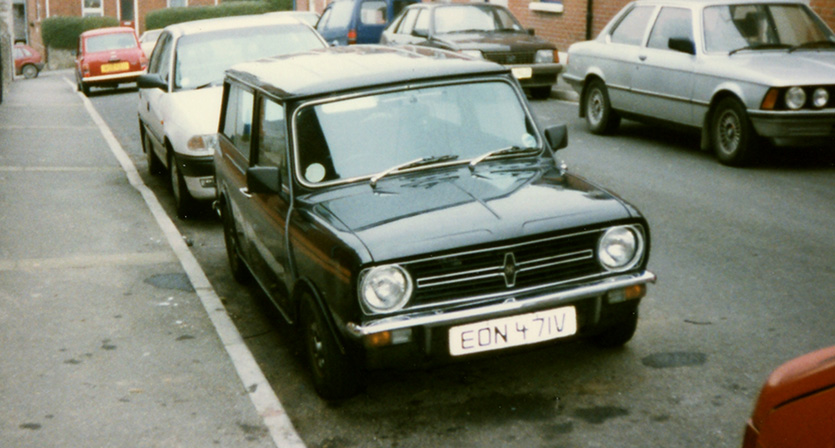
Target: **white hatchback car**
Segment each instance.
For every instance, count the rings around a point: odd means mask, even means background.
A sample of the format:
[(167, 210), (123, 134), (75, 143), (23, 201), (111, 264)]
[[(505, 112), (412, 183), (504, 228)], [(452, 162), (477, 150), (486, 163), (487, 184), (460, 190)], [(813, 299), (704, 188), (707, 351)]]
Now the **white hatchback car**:
[(218, 127), (224, 75), (227, 68), (237, 63), (273, 56), (327, 47), (326, 43), (313, 28), (293, 18), (261, 15), (257, 16), (241, 16), (188, 22), (169, 26), (164, 29), (151, 56), (148, 73), (138, 79), (139, 91), (138, 116), (143, 150), (148, 158), (149, 171), (153, 174), (169, 173), (178, 215), (186, 219), (197, 202), (213, 200), (216, 196), (212, 155)]

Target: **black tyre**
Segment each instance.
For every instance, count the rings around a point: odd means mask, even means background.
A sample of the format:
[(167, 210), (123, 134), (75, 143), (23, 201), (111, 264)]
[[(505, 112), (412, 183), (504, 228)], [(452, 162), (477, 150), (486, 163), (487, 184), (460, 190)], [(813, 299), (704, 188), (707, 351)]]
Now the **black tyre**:
[(715, 153), (720, 163), (731, 166), (743, 166), (750, 163), (754, 154), (753, 147), (757, 137), (743, 105), (737, 99), (728, 97), (719, 102), (712, 116), (710, 127), (711, 142)]
[(169, 164), (169, 172), (171, 189), (174, 197), (177, 214), (181, 219), (188, 219), (192, 213), (195, 206), (195, 201), (191, 195), (186, 184), (180, 168), (173, 155), (171, 154)]
[(612, 109), (606, 86), (601, 80), (593, 80), (587, 88), (584, 101), (585, 113), (585, 117), (591, 132), (600, 135), (612, 133), (616, 130), (620, 123), (621, 117)]
[(26, 65), (21, 68), (21, 71), (23, 75), (26, 79), (32, 79), (37, 77), (39, 73), (38, 69), (35, 65), (29, 64)]
[(534, 87), (529, 89), (531, 97), (538, 100), (544, 100), (550, 98), (551, 92), (552, 91), (551, 86), (545, 86), (541, 87)]
[(356, 394), (360, 385), (359, 369), (356, 362), (349, 355), (342, 352), (334, 337), (321, 310), (311, 297), (307, 296), (302, 298), (300, 322), (302, 326), (301, 330), (304, 347), (315, 389), (322, 398), (329, 400), (346, 399)]
[(140, 121), (140, 134), (142, 142), (142, 148), (145, 153), (148, 165), (148, 170), (151, 175), (160, 175), (165, 172), (165, 168), (153, 149), (152, 143), (146, 131)]
[(236, 281), (245, 284), (251, 280), (251, 273), (246, 265), (240, 255), (240, 244), (239, 233), (233, 216), (231, 211), (231, 207), (226, 201), (222, 201), (221, 215), (226, 252), (231, 271)]
[(620, 320), (615, 324), (607, 328), (601, 333), (592, 338), (592, 342), (596, 345), (602, 348), (611, 348), (623, 346), (631, 340), (637, 328), (638, 316), (638, 310), (636, 306)]

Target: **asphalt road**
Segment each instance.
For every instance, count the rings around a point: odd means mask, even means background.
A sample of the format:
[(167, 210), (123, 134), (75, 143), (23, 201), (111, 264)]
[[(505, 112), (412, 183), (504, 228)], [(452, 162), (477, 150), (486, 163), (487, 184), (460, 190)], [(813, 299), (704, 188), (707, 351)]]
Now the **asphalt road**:
[[(726, 168), (698, 149), (698, 136), (625, 121), (616, 137), (600, 137), (589, 134), (572, 103), (551, 100), (532, 103), (542, 124), (569, 123), (570, 146), (559, 154), (573, 171), (623, 196), (647, 215), (653, 236), (650, 269), (660, 277), (641, 305), (641, 319), (635, 339), (622, 350), (601, 350), (580, 341), (524, 353), (418, 371), (370, 372), (364, 393), (343, 403), (329, 404), (319, 400), (310, 386), (290, 329), (283, 325), (257, 289), (236, 284), (227, 268), (220, 223), (210, 212), (186, 222), (173, 217), (210, 279), (306, 444), (311, 447), (415, 447), (438, 446), (477, 447), (739, 447), (744, 424), (766, 375), (782, 362), (812, 350), (835, 344), (835, 238), (835, 154), (829, 149), (768, 149), (755, 167), (743, 169)], [(138, 137), (135, 89), (95, 92), (91, 100), (143, 174), (147, 172)], [(142, 175), (172, 216), (176, 215), (163, 179)]]

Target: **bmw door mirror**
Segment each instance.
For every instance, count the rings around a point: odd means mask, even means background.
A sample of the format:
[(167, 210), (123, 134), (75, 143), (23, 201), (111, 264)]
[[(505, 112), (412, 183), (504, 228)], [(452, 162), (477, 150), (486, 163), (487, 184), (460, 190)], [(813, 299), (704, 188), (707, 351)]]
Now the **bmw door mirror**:
[(556, 151), (567, 147), (568, 143), (568, 135), (567, 126), (564, 124), (551, 126), (545, 129), (545, 135), (548, 142), (553, 151)]
[(163, 90), (167, 90), (168, 86), (166, 81), (161, 78), (158, 74), (154, 73), (155, 74), (144, 74), (139, 76), (137, 80), (137, 86), (140, 88), (157, 88)]
[(247, 169), (247, 188), (249, 193), (264, 194), (276, 194), (280, 192), (281, 178), (279, 167), (270, 167), (254, 166)]
[(673, 50), (685, 53), (692, 55), (696, 55), (695, 49), (695, 45), (692, 39), (684, 37), (671, 37), (668, 42), (668, 47)]

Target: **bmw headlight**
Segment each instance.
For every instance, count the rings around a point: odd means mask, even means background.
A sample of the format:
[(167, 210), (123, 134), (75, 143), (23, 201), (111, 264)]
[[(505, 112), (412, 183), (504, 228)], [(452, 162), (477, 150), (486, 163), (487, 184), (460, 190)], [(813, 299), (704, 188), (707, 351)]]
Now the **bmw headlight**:
[(789, 109), (796, 110), (802, 108), (806, 101), (806, 94), (804, 90), (800, 87), (795, 86), (791, 88), (786, 92), (785, 99), (786, 104)]
[(403, 308), (410, 298), (413, 289), (412, 280), (408, 274), (402, 267), (395, 265), (385, 265), (372, 268), (366, 272), (361, 281), (360, 288), (360, 295), (364, 304), (370, 311), (380, 313), (396, 311)]
[(644, 249), (643, 237), (639, 230), (631, 226), (619, 226), (608, 229), (600, 238), (598, 245), (598, 257), (599, 261), (604, 268), (611, 271), (622, 271), (627, 270), (635, 266), (641, 259)]
[(483, 59), (483, 53), (479, 50), (461, 50), (460, 53), (469, 57), (479, 59)]
[(538, 50), (535, 54), (535, 63), (553, 63), (555, 60), (554, 54), (554, 50)]
[(208, 154), (212, 154), (219, 144), (217, 134), (208, 134), (204, 135), (196, 135), (190, 138), (187, 143), (187, 147), (190, 151), (201, 152), (207, 152)]
[(826, 89), (821, 87), (816, 89), (813, 94), (812, 101), (813, 105), (817, 108), (822, 108), (826, 106), (829, 100), (829, 94)]

